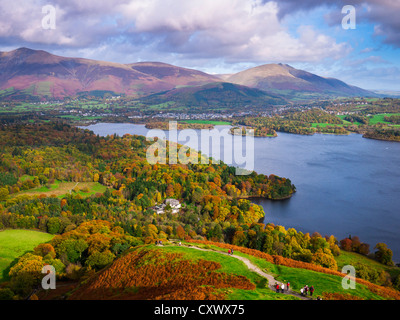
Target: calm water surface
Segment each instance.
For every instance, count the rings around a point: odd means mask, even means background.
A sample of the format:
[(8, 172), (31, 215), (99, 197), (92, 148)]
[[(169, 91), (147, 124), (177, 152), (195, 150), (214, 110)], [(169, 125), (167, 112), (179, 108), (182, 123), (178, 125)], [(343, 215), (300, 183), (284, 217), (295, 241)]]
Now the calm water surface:
[[(400, 143), (370, 140), (355, 134), (348, 136), (320, 135), (307, 136), (279, 133), (278, 138), (254, 138), (255, 169), (258, 173), (269, 174), (290, 178), (297, 188), (297, 192), (291, 199), (283, 201), (271, 201), (259, 199), (253, 201), (263, 207), (266, 214), (265, 221), (288, 227), (293, 227), (299, 231), (312, 233), (317, 231), (324, 236), (333, 234), (340, 240), (350, 235), (359, 236), (361, 241), (371, 244), (371, 252), (377, 242), (385, 242), (393, 251), (395, 261), (400, 261)], [(126, 124), (100, 124), (85, 127), (102, 136), (115, 133), (122, 136), (127, 133), (132, 134), (145, 135), (150, 131), (142, 125)], [(186, 144), (187, 140), (178, 142)], [(226, 128), (221, 125), (215, 128)], [(222, 142), (220, 148), (224, 148)]]

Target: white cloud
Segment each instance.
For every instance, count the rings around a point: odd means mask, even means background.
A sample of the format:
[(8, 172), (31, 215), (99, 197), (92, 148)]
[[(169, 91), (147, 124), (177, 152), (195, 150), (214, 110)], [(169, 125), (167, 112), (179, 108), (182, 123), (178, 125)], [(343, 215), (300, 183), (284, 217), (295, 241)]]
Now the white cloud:
[(173, 52), (189, 55), (225, 58), (228, 62), (249, 61), (257, 62), (276, 61), (289, 61), (297, 59), (301, 61), (317, 61), (329, 57), (338, 58), (348, 53), (348, 46), (344, 44), (337, 44), (334, 39), (319, 33), (310, 27), (299, 28), (299, 37), (292, 36), (278, 18), (278, 8), (275, 2), (269, 2), (265, 4), (260, 1), (226, 0), (193, 0), (189, 1), (169, 0), (150, 0), (145, 2), (134, 1), (127, 4), (120, 5), (123, 23), (133, 22), (129, 32), (133, 34), (142, 33), (148, 34), (159, 40), (158, 50)]
[(61, 46), (67, 49), (72, 47), (90, 52), (99, 47), (108, 46), (111, 51), (121, 48), (131, 48), (130, 57), (136, 53), (143, 60), (148, 55), (164, 61), (179, 57), (186, 60), (212, 59), (229, 63), (244, 62), (260, 63), (269, 62), (313, 61), (318, 62), (326, 58), (337, 59), (346, 55), (349, 51), (349, 46), (321, 33), (310, 26), (300, 27), (295, 35), (288, 30), (278, 18), (278, 5), (274, 2), (263, 3), (259, 0), (144, 0), (84, 1), (77, 0), (69, 1), (53, 0), (57, 10), (57, 30), (42, 30), (41, 25), (42, 14), (40, 8), (48, 2), (44, 0), (25, 1), (21, 0), (0, 3), (0, 21), (7, 21), (8, 24), (0, 23), (0, 38), (18, 39), (27, 44), (43, 44)]

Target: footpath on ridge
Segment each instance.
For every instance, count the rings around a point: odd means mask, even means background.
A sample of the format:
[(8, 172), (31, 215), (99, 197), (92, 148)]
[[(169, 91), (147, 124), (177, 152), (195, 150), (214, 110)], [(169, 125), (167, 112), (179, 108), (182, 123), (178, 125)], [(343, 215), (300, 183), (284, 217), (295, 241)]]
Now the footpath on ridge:
[[(262, 277), (266, 278), (268, 281), (268, 286), (271, 290), (275, 291), (276, 284), (282, 286), (282, 282), (276, 280), (272, 275), (265, 272), (255, 265), (248, 259), (244, 257), (233, 254), (233, 255), (223, 251), (214, 250), (206, 249), (195, 246), (185, 244), (181, 246), (193, 249), (204, 251), (216, 252), (221, 254), (228, 255), (233, 258), (241, 260), (247, 267), (251, 271), (256, 273)], [(291, 289), (287, 290), (285, 289), (283, 294), (288, 294), (299, 298), (303, 300), (314, 300), (308, 296), (304, 296), (297, 292)], [(286, 284), (285, 285), (286, 288)]]

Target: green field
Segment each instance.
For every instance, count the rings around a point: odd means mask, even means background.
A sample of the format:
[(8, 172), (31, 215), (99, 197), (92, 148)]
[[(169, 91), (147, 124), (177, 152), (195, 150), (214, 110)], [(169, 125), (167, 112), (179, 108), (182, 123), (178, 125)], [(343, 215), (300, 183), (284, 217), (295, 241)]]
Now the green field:
[(103, 118), (99, 116), (88, 116), (70, 115), (61, 115), (60, 118), (72, 120), (76, 121), (83, 120), (100, 120)]
[(343, 119), (347, 116), (345, 115), (339, 115), (336, 117), (338, 117), (343, 121), (343, 125), (358, 125), (356, 126), (363, 125), (360, 122), (356, 122), (352, 123), (346, 120)]
[(38, 244), (47, 242), (51, 240), (54, 236), (46, 233), (36, 231), (28, 230), (5, 230), (0, 232), (0, 281), (8, 280), (8, 276), (9, 268), (10, 264), (17, 258), (25, 253), (33, 250)]
[(371, 117), (370, 118), (369, 123), (372, 124), (382, 123), (386, 124), (390, 124), (390, 122), (386, 122), (384, 119), (385, 116), (391, 116), (393, 115), (400, 116), (400, 113), (389, 114), (385, 113), (387, 114), (377, 114)]
[[(55, 195), (54, 196), (61, 198), (66, 194), (73, 193), (73, 188), (78, 192), (75, 192), (83, 197), (87, 197), (94, 194), (99, 193), (103, 193), (106, 189), (106, 187), (97, 182), (67, 182), (56, 180), (53, 184), (48, 187), (44, 186), (24, 191), (19, 192), (11, 195), (12, 198), (25, 195), (29, 196), (40, 195), (44, 194), (48, 197)], [(81, 191), (87, 188), (88, 192)], [(28, 175), (25, 179), (29, 179)]]
[(220, 125), (231, 125), (231, 123), (230, 122), (222, 121), (203, 120), (183, 120), (179, 122), (194, 124), (203, 124)]
[(319, 126), (320, 127), (324, 128), (329, 126), (334, 127), (341, 127), (345, 124), (336, 124), (320, 123), (312, 123), (312, 127), (315, 128)]

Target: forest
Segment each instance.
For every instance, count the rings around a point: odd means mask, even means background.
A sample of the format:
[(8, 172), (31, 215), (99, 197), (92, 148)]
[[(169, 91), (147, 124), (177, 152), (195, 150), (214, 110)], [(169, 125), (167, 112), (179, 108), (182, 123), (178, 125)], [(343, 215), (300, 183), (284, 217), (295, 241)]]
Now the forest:
[[(83, 279), (112, 262), (128, 248), (161, 240), (176, 239), (221, 242), (243, 247), (259, 250), (265, 253), (308, 263), (337, 271), (337, 264), (334, 257), (340, 255), (341, 249), (357, 251), (368, 256), (370, 247), (354, 240), (341, 243), (334, 236), (308, 235), (291, 228), (261, 223), (266, 214), (260, 206), (251, 202), (248, 198), (257, 197), (280, 199), (289, 197), (297, 190), (289, 179), (272, 175), (268, 176), (254, 172), (247, 176), (235, 176), (235, 168), (224, 164), (161, 164), (149, 165), (146, 160), (146, 150), (150, 144), (145, 137), (126, 135), (101, 137), (90, 131), (76, 128), (62, 122), (52, 122), (37, 124), (10, 124), (0, 126), (0, 229), (27, 229), (38, 230), (56, 235), (50, 242), (36, 247), (33, 253), (27, 253), (12, 265), (9, 272), (11, 279), (9, 287), (0, 290), (0, 296), (11, 292), (21, 298), (26, 297), (38, 280), (38, 271), (45, 264), (54, 265), (61, 279)], [(59, 196), (45, 194), (30, 195), (23, 192), (41, 186), (45, 190), (56, 181), (83, 182), (95, 182), (105, 186), (105, 191), (85, 196), (73, 190)], [(152, 207), (171, 198), (179, 200), (182, 205), (180, 212), (176, 215), (167, 207), (165, 214), (156, 214)], [(376, 256), (383, 264), (392, 265), (390, 249), (381, 245)], [(365, 277), (369, 277), (380, 283), (387, 283), (385, 276), (377, 275), (371, 276), (367, 269)]]
[[(285, 110), (281, 114), (272, 115), (268, 117), (249, 117), (237, 118), (232, 124), (236, 126), (241, 126), (254, 129), (254, 136), (267, 137), (276, 136), (276, 132), (283, 132), (304, 135), (312, 135), (316, 133), (342, 135), (347, 135), (353, 132), (362, 134), (364, 138), (392, 141), (400, 141), (400, 129), (397, 123), (399, 118), (399, 114), (389, 114), (385, 116), (381, 115), (383, 121), (380, 121), (379, 112), (377, 115), (377, 121), (375, 118), (376, 114), (370, 114), (365, 111), (349, 112), (351, 111), (344, 111), (345, 115), (337, 116), (336, 111), (332, 111), (327, 107), (325, 111), (316, 107), (300, 111), (296, 110)], [(384, 110), (399, 110), (394, 107), (381, 109)], [(376, 108), (369, 108), (368, 110), (378, 112)]]
[(343, 126), (343, 121), (339, 118), (326, 112), (316, 108), (305, 111), (286, 111), (279, 115), (275, 115), (268, 117), (245, 117), (237, 119), (232, 124), (254, 128), (255, 136), (276, 136), (276, 132), (282, 132), (305, 135), (312, 135), (316, 133), (345, 134), (349, 133)]

